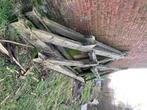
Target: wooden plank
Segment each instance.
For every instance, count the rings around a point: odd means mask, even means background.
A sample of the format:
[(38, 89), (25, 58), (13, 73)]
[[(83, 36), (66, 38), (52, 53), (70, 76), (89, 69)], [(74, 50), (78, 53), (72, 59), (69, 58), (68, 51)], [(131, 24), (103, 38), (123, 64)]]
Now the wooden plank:
[(24, 22), (20, 21), (12, 24), (11, 25), (13, 26), (19, 31), (22, 36), (24, 36), (25, 39), (27, 39), (27, 41), (36, 46), (39, 47), (41, 46), (42, 48), (46, 49), (52, 53), (51, 49), (49, 49), (49, 48), (44, 42), (52, 43), (52, 44), (60, 46), (69, 48), (79, 50), (85, 52), (87, 52), (93, 49), (97, 55), (99, 55), (109, 57), (114, 59), (118, 59), (122, 58), (122, 56), (116, 53), (107, 51), (97, 47), (93, 47), (96, 45), (89, 45), (87, 46), (83, 45), (79, 42), (74, 41), (66, 38), (64, 38), (58, 35), (52, 34), (54, 33), (47, 32), (40, 30), (32, 30), (32, 31), (24, 25)]
[(34, 29), (32, 29), (32, 31), (38, 38), (44, 42), (49, 43), (53, 43), (51, 44), (57, 45), (63, 47), (74, 49), (86, 52), (92, 49), (95, 45), (83, 45), (82, 43), (72, 40), (68, 39), (52, 33), (40, 30)]
[(48, 62), (59, 65), (70, 66), (83, 67), (91, 67), (99, 65), (96, 63), (89, 63), (91, 62), (87, 63), (80, 61), (69, 60), (65, 60), (51, 59), (47, 59), (46, 62)]
[[(26, 28), (24, 24), (23, 26), (23, 22), (19, 21), (19, 22), (11, 24), (13, 26), (18, 30), (23, 37), (26, 37), (24, 38), (28, 40), (26, 41), (28, 41), (33, 45), (38, 46), (36, 47), (40, 47), (45, 50), (46, 50), (50, 53), (55, 57), (62, 58), (56, 50), (52, 50), (54, 49), (48, 46), (48, 45), (37, 38), (36, 35), (31, 32), (31, 30)], [(61, 66), (50, 63), (47, 63), (47, 67), (50, 69), (60, 72), (61, 72), (61, 73), (73, 78), (78, 80), (82, 82), (84, 82), (84, 79), (75, 75), (76, 74), (72, 71), (71, 70), (73, 69), (69, 69), (65, 67), (61, 67)]]
[(44, 30), (50, 31), (48, 27), (46, 25), (42, 19), (42, 18), (39, 12), (34, 8), (33, 11), (26, 13), (25, 14), (28, 19), (38, 28)]
[(37, 59), (32, 60), (35, 61), (35, 62), (43, 64), (46, 68), (51, 69), (55, 71), (63, 74), (77, 80), (83, 83), (84, 83), (84, 79), (83, 78), (76, 75), (76, 73), (75, 73), (69, 69), (63, 66), (62, 66), (55, 64), (49, 62), (45, 60), (44, 62), (41, 58), (37, 58)]
[(61, 53), (64, 58), (70, 60), (72, 59), (72, 57), (67, 51), (65, 48), (58, 46), (56, 46), (57, 50)]
[(88, 39), (85, 38), (85, 36), (75, 31), (71, 30), (71, 29), (57, 23), (44, 17), (41, 17), (41, 16), (35, 8), (33, 11), (26, 13), (26, 16), (30, 19), (31, 19), (32, 22), (35, 22), (35, 24), (39, 24), (39, 22), (43, 24), (45, 28), (46, 26), (47, 28), (48, 26), (51, 31), (64, 36), (68, 38), (73, 39), (73, 40), (85, 43), (89, 43), (89, 42), (93, 44), (96, 43), (97, 46), (105, 49), (109, 51), (116, 52), (114, 53), (122, 54), (122, 52), (118, 50), (104, 44), (95, 40), (95, 38), (93, 42), (92, 42)]
[(45, 64), (46, 68), (47, 66), (48, 68), (63, 74), (77, 80), (83, 83), (85, 82), (83, 78), (76, 75), (74, 74), (76, 73), (72, 73), (74, 72), (64, 67), (54, 64), (47, 62)]
[[(95, 53), (94, 51), (90, 51), (89, 54), (90, 60), (95, 63), (99, 64)], [(95, 75), (97, 79), (100, 79), (100, 77), (97, 66), (95, 66), (91, 68), (91, 70)]]
[[(48, 19), (45, 17), (41, 17), (41, 16), (37, 11), (35, 8), (33, 11), (26, 13), (26, 16), (30, 19), (34, 20), (34, 19), (39, 19), (39, 22), (40, 21), (44, 23), (44, 25), (45, 23), (47, 27), (53, 32), (64, 36), (73, 40), (83, 42), (83, 43), (87, 42), (87, 41), (84, 36), (84, 35), (81, 34), (75, 31), (71, 30), (71, 29), (57, 23), (53, 21)], [(42, 18), (40, 19), (38, 18)], [(36, 20), (34, 21), (38, 21)]]
[(56, 56), (55, 52), (51, 50), (53, 49), (48, 45), (36, 37), (37, 36), (33, 34), (29, 28), (25, 26), (25, 24), (23, 20), (19, 20), (18, 22), (15, 22), (10, 25), (11, 26), (16, 29), (23, 38), (28, 42), (34, 46), (38, 48), (41, 48), (45, 51), (49, 53), (53, 56)]
[(108, 51), (98, 47), (95, 47), (95, 45), (84, 45), (79, 42), (74, 41), (60, 36), (58, 35), (56, 35), (52, 33), (40, 30), (34, 29), (32, 31), (38, 38), (44, 42), (51, 43), (55, 45), (56, 45), (68, 48), (75, 49), (80, 51), (87, 52), (93, 49), (97, 55), (99, 55), (109, 57), (115, 59), (119, 59), (123, 57), (123, 55), (120, 55), (116, 53)]
[(106, 58), (97, 62), (101, 63), (100, 64), (106, 63), (114, 60), (110, 58)]
[(123, 55), (120, 55), (116, 53), (101, 49), (102, 48), (94, 47), (96, 45), (88, 45), (86, 46), (82, 44), (79, 42), (75, 41), (62, 37), (58, 35), (52, 34), (54, 33), (46, 32), (41, 30), (37, 30), (35, 29), (31, 30), (24, 25), (24, 22), (20, 21), (12, 24), (11, 25), (13, 26), (19, 31), (22, 36), (24, 36), (25, 39), (27, 39), (27, 41), (34, 45), (38, 47), (41, 47), (45, 49), (51, 53), (53, 52), (44, 42), (48, 43), (52, 43), (52, 44), (68, 48), (79, 50), (85, 52), (87, 52), (93, 49), (97, 55), (99, 55), (109, 57), (115, 59), (119, 59), (123, 57)]
[(115, 60), (119, 59), (124, 58), (124, 55), (122, 54), (118, 54), (104, 49), (99, 47), (95, 47), (92, 49), (96, 52), (94, 53), (101, 56), (105, 56), (111, 58)]
[(90, 43), (95, 44), (96, 44), (96, 47), (103, 48), (105, 50), (106, 50), (117, 53), (118, 54), (124, 54), (122, 52), (116, 49), (104, 44), (105, 43), (102, 43), (98, 41), (96, 41), (95, 36), (91, 35), (87, 37), (87, 39)]
[(124, 54), (122, 52), (116, 49), (104, 44), (100, 42), (96, 41), (96, 45), (99, 47), (106, 49), (106, 50), (114, 52), (120, 54)]
[(109, 70), (118, 71), (122, 69), (119, 68), (111, 67), (100, 65), (96, 67), (101, 71), (105, 71)]

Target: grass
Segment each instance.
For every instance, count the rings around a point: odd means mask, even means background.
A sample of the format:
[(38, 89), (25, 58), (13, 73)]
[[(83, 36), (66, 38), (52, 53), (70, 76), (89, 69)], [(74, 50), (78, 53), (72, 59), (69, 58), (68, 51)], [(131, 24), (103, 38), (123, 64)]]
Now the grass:
[[(50, 74), (48, 78), (44, 81), (43, 80), (39, 80), (40, 70), (36, 69), (35, 68), (33, 72), (36, 74), (27, 76), (27, 78), (23, 80), (16, 77), (18, 73), (17, 73), (16, 69), (17, 70), (16, 66), (11, 64), (7, 64), (5, 60), (1, 58), (0, 61), (0, 110), (48, 110), (80, 110), (80, 105), (78, 104), (72, 105), (71, 100), (72, 102), (71, 94), (72, 82), (69, 78), (62, 75), (56, 74)], [(82, 96), (82, 102), (86, 101), (89, 95), (90, 86), (90, 82), (87, 87), (85, 89)]]
[[(44, 81), (45, 80), (40, 80), (40, 77), (42, 73), (41, 69), (37, 68), (34, 68), (33, 73), (35, 74), (32, 74), (28, 75), (25, 79), (21, 79), (17, 77), (20, 72), (18, 67), (14, 64), (10, 63), (5, 57), (0, 57), (0, 110), (80, 110), (80, 104), (78, 103), (76, 104), (72, 104), (72, 90), (71, 92), (72, 84), (72, 80), (69, 78), (55, 73), (51, 74), (49, 74), (49, 77)], [(13, 18), (12, 19), (13, 6), (15, 6), (14, 0), (0, 0), (0, 36), (4, 34), (5, 27)], [(35, 55), (38, 50), (34, 49), (35, 50), (30, 50), (19, 48), (17, 47), (19, 59), (21, 64), (25, 66), (29, 65), (31, 58), (35, 56)], [(80, 103), (81, 102), (86, 102), (89, 96), (90, 92), (91, 83), (90, 81), (84, 89)], [(17, 34), (15, 32), (10, 34), (14, 37), (13, 39), (15, 39), (16, 35)], [(10, 39), (12, 38), (7, 37)]]
[(2, 31), (6, 25), (7, 24), (8, 24), (10, 20), (11, 22), (12, 18), (13, 10), (12, 9), (14, 5), (13, 5), (15, 0), (0, 0), (0, 30)]

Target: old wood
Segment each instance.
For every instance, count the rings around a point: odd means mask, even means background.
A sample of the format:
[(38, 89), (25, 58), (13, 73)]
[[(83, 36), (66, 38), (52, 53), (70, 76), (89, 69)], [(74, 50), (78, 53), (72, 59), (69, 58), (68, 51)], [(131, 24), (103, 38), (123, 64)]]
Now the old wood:
[(69, 69), (63, 66), (62, 66), (55, 64), (49, 62), (45, 60), (44, 62), (42, 59), (38, 58), (33, 60), (35, 61), (35, 62), (43, 64), (46, 68), (51, 69), (58, 72), (70, 77), (79, 81), (83, 83), (84, 83), (84, 79), (81, 77), (74, 75), (77, 73), (75, 73)]
[(29, 12), (25, 13), (25, 16), (38, 28), (44, 30), (50, 31), (48, 27), (46, 25), (42, 19), (42, 18), (39, 12), (34, 8), (31, 12)]
[(105, 71), (109, 70), (118, 71), (122, 69), (119, 68), (111, 67), (100, 65), (96, 67), (101, 71)]
[(96, 52), (94, 53), (101, 56), (105, 56), (111, 58), (115, 60), (119, 59), (124, 58), (124, 55), (122, 54), (118, 54), (104, 49), (99, 47), (95, 47), (92, 49)]
[[(50, 30), (52, 30), (52, 31), (64, 36), (65, 36), (69, 38), (80, 42), (84, 41), (84, 43), (89, 42), (89, 40), (84, 37), (85, 36), (81, 34), (70, 29), (68, 29), (68, 28), (57, 23), (46, 18), (42, 17), (41, 16), (37, 11), (35, 8), (32, 12), (30, 12), (26, 13), (26, 17), (27, 16), (31, 19), (37, 19), (33, 21), (36, 21), (37, 20), (41, 22), (41, 23), (45, 25), (46, 24), (49, 28), (50, 26)], [(94, 41), (90, 41), (93, 45), (95, 41), (97, 43), (95, 44), (99, 47), (96, 48), (103, 48), (103, 50), (109, 51), (109, 53), (110, 53), (117, 53), (112, 56), (112, 57), (116, 56), (118, 54), (123, 55), (121, 51), (120, 53), (120, 51), (115, 49), (100, 42), (94, 40)], [(105, 52), (96, 51), (97, 54), (100, 54), (101, 52), (102, 56), (105, 54), (106, 54)], [(115, 59), (119, 59), (121, 57), (115, 57), (117, 58), (113, 58)], [(108, 51), (107, 54), (108, 58), (110, 55), (111, 54), (108, 54)], [(71, 35), (73, 34), (74, 36)], [(67, 40), (66, 38), (65, 40)], [(80, 47), (82, 47), (81, 45)]]
[[(94, 51), (90, 51), (89, 54), (89, 58), (90, 56), (91, 61), (96, 63), (99, 64), (95, 53)], [(101, 79), (100, 78), (97, 66), (95, 66), (91, 68), (91, 70), (95, 75), (97, 78), (97, 79)]]
[[(34, 45), (42, 48), (47, 51), (52, 55), (55, 57), (59, 57), (60, 58), (61, 57), (58, 52), (54, 50), (45, 43), (38, 39), (35, 35), (35, 34), (32, 33), (29, 29), (25, 28), (25, 27), (22, 23), (18, 23), (16, 27), (15, 23), (14, 25), (12, 24), (16, 29), (17, 27), (17, 29), (24, 37), (24, 34), (27, 35), (28, 34), (27, 38), (26, 38), (30, 43)], [(74, 78), (77, 76), (73, 73), (74, 72), (65, 67), (62, 67), (58, 65), (57, 67), (56, 65), (54, 69), (52, 68), (48, 68), (51, 69), (55, 70), (64, 74), (70, 77)], [(80, 78), (76, 78), (76, 79), (81, 81)], [(29, 36), (30, 34), (28, 33), (31, 33), (31, 36)], [(57, 69), (61, 68), (60, 69), (60, 70)], [(25, 33), (23, 32), (27, 32)], [(52, 65), (51, 63), (50, 65)], [(65, 72), (67, 73), (64, 73)]]
[(92, 35), (88, 36), (86, 38), (90, 43), (95, 44), (96, 44), (96, 47), (98, 47), (108, 51), (117, 53), (118, 54), (124, 54), (122, 52), (116, 49), (104, 44), (105, 43), (102, 43), (96, 40), (96, 37)]
[(0, 52), (2, 52), (2, 53), (7, 55), (8, 57), (9, 55), (9, 53), (4, 46), (0, 43)]
[(72, 73), (74, 72), (64, 67), (62, 67), (58, 65), (47, 62), (43, 64), (48, 68), (63, 74), (77, 80), (84, 83), (85, 82), (83, 78), (75, 75), (75, 73)]
[[(6, 55), (10, 57), (10, 55), (6, 48), (0, 43), (0, 52), (1, 52)], [(12, 56), (12, 59), (21, 69), (22, 70), (25, 72), (26, 71), (18, 61)]]
[(79, 42), (65, 38), (55, 34), (48, 32), (40, 30), (34, 29), (32, 29), (32, 31), (38, 38), (44, 42), (49, 43), (53, 43), (51, 44), (57, 45), (63, 47), (74, 49), (86, 52), (90, 50), (94, 47), (96, 46), (94, 45), (84, 45), (86, 46), (83, 45)]
[[(99, 55), (109, 57), (113, 59), (119, 59), (123, 57), (124, 56), (117, 53), (110, 51), (107, 50), (99, 47), (94, 47), (97, 45), (84, 45), (80, 42), (69, 39), (62, 36), (57, 35), (50, 32), (42, 31), (43, 30), (33, 29), (31, 30), (30, 28), (26, 27), (24, 22), (20, 21), (17, 22), (12, 24), (20, 33), (25, 39), (33, 45), (37, 47), (41, 47), (43, 49), (47, 51), (53, 56), (59, 58), (57, 57), (61, 56), (59, 52), (57, 52), (57, 50), (51, 48), (47, 43), (52, 44), (63, 47), (79, 50), (83, 52), (88, 52), (92, 50), (97, 55)], [(88, 67), (95, 66), (95, 72), (98, 72), (97, 69), (104, 70), (102, 71), (107, 70), (111, 68), (101, 67), (100, 68), (97, 64), (97, 63), (88, 64), (84, 64), (79, 61), (71, 61), (69, 62), (65, 60), (61, 61), (55, 60), (48, 60), (48, 62), (43, 62), (53, 66), (54, 64), (54, 69), (51, 66), (50, 69), (55, 70), (55, 69), (60, 68), (60, 71), (57, 70), (55, 71), (62, 72), (64, 75), (63, 71), (66, 72), (65, 74), (71, 77), (75, 78), (76, 77), (74, 76), (79, 77), (75, 75), (76, 73), (72, 68), (64, 67), (65, 66), (70, 66), (84, 67)], [(63, 66), (60, 65), (65, 65)], [(55, 65), (56, 63), (56, 67)], [(96, 59), (96, 56), (95, 57)]]
[(51, 59), (47, 59), (46, 62), (48, 62), (59, 65), (70, 66), (83, 67), (91, 67), (99, 65), (96, 63), (89, 63), (91, 62), (87, 63), (81, 61), (67, 60), (63, 60)]
[(2, 40), (4, 39), (0, 40), (1, 43), (5, 42), (3, 43), (9, 43), (14, 44), (20, 46), (26, 47), (33, 48), (32, 46), (24, 44), (18, 42), (7, 40)]
[(30, 29), (26, 27), (24, 21), (22, 20), (17, 21), (19, 22), (15, 22), (11, 24), (12, 27), (16, 29), (25, 40), (31, 44), (36, 47), (41, 48), (45, 51), (49, 53), (53, 56), (55, 56), (57, 55), (53, 52), (55, 51), (52, 51), (51, 47), (36, 37), (37, 36), (33, 34)]
[(65, 48), (58, 46), (56, 46), (57, 50), (62, 54), (63, 57), (64, 55), (64, 58), (69, 60), (73, 59), (71, 55), (69, 54)]
[(34, 29), (32, 31), (38, 38), (44, 42), (51, 43), (55, 45), (56, 45), (68, 48), (75, 49), (80, 51), (87, 52), (91, 50), (94, 50), (97, 55), (99, 55), (109, 57), (115, 59), (119, 59), (123, 57), (124, 56), (113, 52), (108, 51), (98, 47), (95, 47), (95, 45), (84, 45), (79, 42), (75, 41), (62, 37), (58, 35), (56, 35), (52, 33), (40, 30)]
[(96, 41), (96, 45), (99, 47), (106, 49), (106, 50), (114, 52), (120, 54), (124, 54), (122, 52), (116, 49), (104, 44), (100, 42)]
[(105, 59), (98, 61), (100, 65), (101, 64), (106, 63), (114, 60), (110, 58), (105, 58)]
[[(33, 11), (26, 13), (26, 16), (30, 19), (35, 21), (32, 21), (38, 23), (38, 20), (41, 22), (45, 23), (48, 28), (53, 32), (64, 36), (73, 40), (77, 41), (84, 42), (84, 43), (88, 41), (83, 37), (85, 36), (75, 31), (71, 30), (71, 29), (57, 23), (53, 21), (46, 18), (47, 17), (42, 17), (41, 16), (38, 12), (37, 11), (35, 8)], [(40, 18), (41, 17), (41, 18), (42, 19), (38, 19)], [(34, 20), (35, 19), (37, 20)]]
[(35, 24), (39, 24), (42, 25), (40, 24), (41, 22), (44, 27), (48, 27), (52, 32), (62, 35), (68, 38), (72, 39), (76, 41), (82, 42), (86, 44), (86, 43), (90, 44), (88, 43), (95, 44), (95, 42), (97, 46), (105, 49), (109, 51), (110, 51), (114, 52), (118, 54), (122, 54), (122, 52), (118, 50), (104, 44), (95, 40), (95, 39), (91, 42), (90, 40), (85, 38), (85, 36), (81, 34), (66, 27), (55, 22), (44, 17), (41, 17), (41, 16), (35, 8), (33, 11), (26, 13), (26, 16), (33, 22), (35, 22)]
[[(28, 39), (26, 40), (28, 41), (33, 45), (39, 47), (40, 47), (45, 50), (49, 52), (52, 56), (60, 58), (62, 58), (57, 51), (58, 50), (52, 50), (54, 49), (48, 46), (48, 45), (37, 38), (35, 34), (32, 33), (30, 29), (27, 29), (22, 21), (19, 21), (19, 22), (11, 24), (15, 29), (16, 27), (17, 31), (19, 31), (22, 36), (26, 38), (24, 39)], [(49, 68), (54, 70), (55, 70), (59, 72), (62, 72), (64, 74), (63, 72), (67, 72), (65, 74), (70, 77), (74, 76), (72, 77), (75, 78), (76, 76), (74, 72), (70, 70), (72, 70), (71, 68), (69, 69), (65, 67), (62, 67), (58, 65), (57, 67), (56, 65), (54, 69), (53, 68)], [(80, 78), (76, 78), (76, 79), (81, 81), (81, 80)], [(60, 71), (57, 70), (60, 68)], [(50, 65), (52, 65), (51, 63)], [(82, 81), (83, 83), (83, 80)]]

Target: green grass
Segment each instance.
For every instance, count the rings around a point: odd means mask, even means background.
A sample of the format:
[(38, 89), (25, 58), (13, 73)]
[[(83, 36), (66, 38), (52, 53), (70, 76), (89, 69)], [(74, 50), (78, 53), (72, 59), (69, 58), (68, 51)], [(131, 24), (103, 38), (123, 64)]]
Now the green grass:
[(0, 0), (0, 30), (1, 32), (4, 28), (9, 22), (10, 21), (12, 20), (12, 15), (14, 10), (12, 10), (12, 9), (14, 5), (13, 5), (15, 0)]
[[(30, 75), (27, 76), (26, 79), (21, 79), (17, 77), (20, 73), (19, 69), (16, 65), (11, 63), (4, 57), (0, 57), (0, 110), (80, 110), (80, 105), (79, 103), (75, 104), (72, 104), (72, 90), (71, 92), (72, 84), (72, 80), (69, 78), (57, 73), (49, 74), (49, 77), (44, 81), (39, 79), (42, 73), (41, 69), (35, 68), (33, 71), (34, 74)], [(16, 5), (13, 0), (0, 0), (0, 36), (5, 34), (4, 33), (5, 27), (12, 19), (12, 15), (14, 11), (12, 6), (16, 6)], [(37, 51), (39, 51), (35, 49), (31, 50), (26, 50), (23, 48), (18, 48), (17, 46), (18, 52), (20, 54), (18, 54), (20, 62), (24, 67), (29, 65), (31, 58), (35, 56)], [(91, 83), (90, 81), (84, 89), (81, 101), (79, 102), (86, 102), (89, 96), (90, 92)], [(11, 37), (7, 37), (7, 39), (12, 39), (17, 41), (18, 37), (17, 33), (13, 32), (11, 32)]]
[[(0, 110), (80, 110), (80, 105), (78, 104), (73, 105), (71, 104), (72, 98), (71, 92), (72, 84), (72, 80), (67, 77), (54, 73), (55, 74), (50, 74), (46, 81), (38, 80), (39, 78), (40, 70), (36, 69), (33, 72), (36, 74), (27, 76), (27, 78), (23, 80), (16, 77), (18, 73), (17, 73), (16, 69), (17, 70), (16, 66), (11, 64), (7, 64), (5, 60), (1, 58), (0, 61)], [(82, 102), (86, 101), (89, 95), (90, 83), (89, 83), (87, 87), (85, 89), (82, 96)]]

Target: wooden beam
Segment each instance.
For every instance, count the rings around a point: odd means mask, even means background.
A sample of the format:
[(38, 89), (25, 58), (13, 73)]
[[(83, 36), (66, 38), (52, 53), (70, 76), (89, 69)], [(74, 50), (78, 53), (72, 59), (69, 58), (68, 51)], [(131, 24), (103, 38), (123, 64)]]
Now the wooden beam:
[[(26, 13), (26, 15), (29, 19), (33, 20), (33, 22), (39, 23), (37, 22), (39, 21), (43, 23), (53, 32), (64, 36), (73, 40), (78, 41), (85, 43), (87, 42), (87, 39), (85, 39), (85, 36), (73, 30), (71, 30), (71, 29), (64, 26), (53, 21), (48, 19), (49, 18), (43, 17), (42, 18), (38, 11), (34, 8), (34, 10), (30, 12)], [(34, 20), (35, 18), (37, 20)]]
[[(21, 21), (11, 24), (15, 29), (17, 29), (18, 32), (30, 43), (35, 46), (40, 47), (44, 50), (49, 51), (47, 52), (51, 53), (52, 56), (60, 58), (64, 58), (56, 51), (58, 50), (55, 50), (48, 45), (37, 38), (36, 35), (33, 34), (30, 29), (26, 28), (23, 22), (24, 21)], [(65, 67), (61, 67), (58, 65), (59, 66), (54, 65), (55, 69), (54, 69), (51, 67), (49, 68), (59, 72), (61, 72), (63, 75), (65, 71), (66, 72), (65, 75), (67, 75), (73, 78), (77, 78), (76, 79), (81, 81), (84, 82), (84, 79), (78, 77), (78, 75), (77, 77), (73, 71), (70, 71), (73, 69), (69, 69)], [(60, 69), (60, 71), (57, 70)], [(54, 64), (49, 64), (52, 65)]]
[(35, 59), (32, 61), (43, 64), (46, 68), (50, 69), (63, 74), (77, 80), (83, 83), (84, 83), (84, 79), (83, 78), (76, 75), (76, 73), (75, 73), (69, 69), (63, 66), (62, 66), (55, 64), (52, 63), (45, 60), (44, 62), (41, 58), (36, 58), (38, 59)]
[(119, 59), (123, 57), (123, 55), (117, 54), (118, 53), (108, 51), (98, 47), (95, 47), (95, 43), (94, 45), (84, 45), (79, 42), (75, 41), (62, 37), (58, 35), (52, 34), (54, 33), (46, 32), (41, 30), (33, 29), (32, 31), (38, 38), (44, 42), (48, 43), (52, 43), (52, 44), (68, 48), (75, 49), (80, 51), (87, 52), (93, 50), (94, 50), (97, 55), (109, 57), (115, 59)]
[[(20, 21), (17, 22), (10, 25), (14, 26), (18, 31), (19, 31), (22, 36), (24, 36), (25, 39), (27, 39), (27, 41), (34, 45), (38, 47), (40, 47), (40, 46), (45, 49), (46, 48), (48, 50), (52, 50), (43, 42), (49, 43), (60, 46), (68, 48), (74, 49), (85, 52), (91, 51), (93, 49), (97, 55), (99, 55), (109, 57), (114, 59), (118, 59), (123, 58), (123, 55), (120, 55), (116, 53), (105, 50), (101, 48), (95, 47), (95, 45), (84, 45), (79, 42), (68, 39), (52, 33), (40, 30), (35, 29), (31, 30), (24, 25), (24, 22)], [(49, 51), (52, 52), (54, 51)]]
[[(95, 63), (99, 64), (95, 53), (94, 51), (90, 51), (89, 54), (90, 60)], [(98, 79), (100, 79), (100, 77), (97, 66), (95, 66), (91, 68), (91, 70), (95, 75), (97, 78)]]
[(91, 67), (96, 66), (99, 64), (93, 63), (87, 63), (80, 61), (68, 60), (64, 60), (52, 59), (48, 59), (44, 62), (48, 62), (59, 65), (70, 66), (83, 67)]
[(28, 42), (34, 46), (38, 48), (40, 48), (44, 50), (44, 51), (48, 53), (52, 56), (56, 57), (61, 58), (61, 54), (60, 56), (58, 52), (58, 55), (57, 52), (55, 49), (54, 50), (52, 45), (49, 45), (42, 41), (34, 34), (32, 32), (29, 27), (26, 27), (24, 21), (22, 20), (17, 21), (19, 22), (15, 22), (10, 25), (11, 26), (16, 29), (23, 38)]
[(114, 52), (118, 54), (124, 54), (122, 52), (116, 49), (104, 44), (100, 42), (96, 41), (96, 45), (99, 47), (106, 49), (106, 50)]
[(94, 47), (93, 50), (94, 50), (96, 55), (98, 55), (108, 57), (114, 59), (112, 60), (116, 60), (119, 59), (124, 58), (124, 54), (118, 54), (114, 52), (109, 51), (99, 47)]
[(105, 58), (105, 59), (98, 61), (100, 65), (101, 64), (106, 63), (114, 60), (110, 58)]
[(100, 65), (96, 67), (101, 71), (105, 71), (109, 70), (118, 71), (122, 69), (119, 68), (111, 67)]
[(34, 8), (31, 12), (29, 12), (25, 13), (25, 16), (38, 28), (44, 30), (50, 31), (48, 27), (46, 25), (42, 19), (42, 18), (39, 12)]
[(92, 44), (96, 44), (96, 47), (103, 48), (105, 50), (117, 53), (118, 54), (124, 54), (122, 52), (118, 50), (107, 45), (105, 45), (105, 44), (100, 42), (95, 39), (95, 36), (91, 35), (85, 38)]
[[(35, 8), (33, 11), (26, 13), (26, 16), (31, 20), (33, 21), (31, 22), (35, 22), (35, 24), (37, 23), (38, 25), (39, 22), (43, 24), (42, 25), (45, 27), (48, 27), (52, 32), (62, 35), (73, 40), (85, 43), (86, 45), (87, 43), (90, 44), (88, 43), (92, 44), (96, 43), (96, 45), (104, 50), (114, 53), (122, 55), (122, 52), (118, 50), (104, 44), (100, 42), (94, 40), (93, 42), (92, 42), (85, 38), (85, 36), (79, 33), (68, 28), (53, 21), (48, 19), (45, 17), (41, 17), (41, 16)], [(96, 53), (99, 53), (100, 55), (101, 52), (96, 51)], [(120, 57), (119, 58), (115, 58), (115, 59), (119, 59)]]
[[(21, 35), (25, 37), (26, 40), (27, 38), (27, 41), (36, 46), (38, 47), (42, 46), (41, 47), (48, 50), (51, 50), (44, 42), (51, 43), (55, 45), (56, 45), (68, 48), (75, 49), (80, 51), (87, 52), (93, 49), (97, 55), (99, 55), (109, 57), (114, 59), (118, 59), (122, 58), (122, 55), (120, 55), (116, 53), (108, 51), (105, 50), (97, 47), (93, 47), (96, 45), (84, 45), (79, 42), (75, 41), (62, 37), (58, 35), (52, 34), (54, 33), (47, 32), (40, 30), (35, 30), (37, 29), (31, 30), (24, 25), (24, 22), (20, 21), (17, 22), (10, 25), (14, 26), (18, 31), (19, 31)], [(53, 51), (49, 51), (51, 52)]]
[(40, 30), (34, 29), (32, 29), (32, 31), (38, 38), (44, 42), (49, 43), (53, 43), (51, 44), (57, 45), (63, 47), (74, 49), (86, 52), (90, 50), (94, 47), (96, 46), (94, 45), (83, 45), (82, 43), (72, 40), (68, 39), (52, 33)]
[[(55, 22), (44, 17), (41, 17), (40, 13), (34, 8), (33, 11), (26, 13), (26, 15), (30, 20), (36, 24), (40, 24), (41, 26), (41, 24), (45, 27), (47, 28), (48, 27), (51, 31), (64, 36), (68, 38), (73, 39), (73, 40), (85, 43), (90, 42), (92, 42), (88, 40), (90, 39), (86, 39), (85, 36), (73, 30)], [(92, 41), (93, 44), (96, 43), (96, 45), (103, 48), (108, 50), (109, 51), (115, 52), (119, 54), (122, 54), (122, 52), (118, 50), (106, 45), (102, 43), (97, 41), (94, 38), (94, 41)]]

